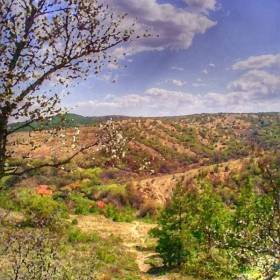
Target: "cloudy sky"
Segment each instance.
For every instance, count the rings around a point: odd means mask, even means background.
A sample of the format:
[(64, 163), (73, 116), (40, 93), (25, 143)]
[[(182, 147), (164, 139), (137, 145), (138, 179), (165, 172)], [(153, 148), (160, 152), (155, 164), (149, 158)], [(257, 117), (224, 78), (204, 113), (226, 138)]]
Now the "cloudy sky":
[(92, 77), (82, 84), (71, 89), (72, 95), (64, 100), (68, 107), (73, 107), (72, 112), (88, 116), (95, 116), (116, 114), (134, 116), (160, 116), (183, 115), (199, 113), (280, 111), (280, 0), (274, 0), (114, 0), (115, 6), (121, 11), (127, 12), (131, 18), (137, 18), (137, 25), (144, 27), (149, 26), (153, 28), (153, 33), (160, 36), (151, 39), (143, 40), (124, 46), (120, 46), (113, 51), (117, 56), (125, 52), (129, 54), (124, 58), (120, 57), (120, 67), (116, 69), (115, 65), (108, 65), (110, 72), (105, 71), (98, 77)]

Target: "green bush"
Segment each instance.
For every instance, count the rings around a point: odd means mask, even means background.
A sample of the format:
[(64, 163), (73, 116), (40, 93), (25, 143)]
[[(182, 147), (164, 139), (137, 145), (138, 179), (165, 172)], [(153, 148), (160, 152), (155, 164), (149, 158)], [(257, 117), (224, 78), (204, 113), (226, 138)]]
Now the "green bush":
[(75, 207), (74, 214), (79, 215), (87, 215), (91, 213), (99, 213), (99, 210), (95, 202), (95, 201), (85, 198), (82, 197), (78, 195), (71, 195), (70, 199), (74, 201), (75, 201), (76, 205)]
[(94, 196), (96, 200), (102, 199), (103, 200), (116, 206), (124, 206), (128, 204), (129, 202), (129, 197), (126, 186), (117, 184), (112, 184), (108, 185), (96, 186)]
[(61, 218), (68, 218), (67, 208), (63, 202), (58, 202), (53, 200), (51, 196), (41, 196), (36, 194), (35, 190), (28, 188), (22, 188), (16, 193), (16, 197), (15, 201), (19, 207), (23, 210), (26, 218), (26, 224), (32, 226), (39, 227), (43, 227), (60, 228), (62, 224), (61, 223)]
[(4, 228), (0, 237), (0, 260), (1, 266), (0, 275), (0, 279), (47, 279), (54, 280), (61, 279), (60, 276), (62, 272), (61, 261), (59, 252), (64, 241), (56, 233), (48, 231), (50, 229), (43, 229), (25, 228), (16, 230), (8, 228)]
[(131, 207), (127, 206), (121, 209), (116, 208), (114, 205), (110, 204), (108, 204), (103, 210), (105, 217), (110, 218), (112, 218), (113, 221), (120, 222), (132, 222), (133, 218), (133, 209), (132, 211)]
[(91, 234), (84, 233), (78, 229), (72, 229), (68, 234), (68, 241), (71, 243), (84, 243), (89, 242), (98, 241), (99, 239), (98, 235), (95, 233), (89, 233)]
[(20, 210), (20, 206), (18, 204), (11, 200), (11, 198), (8, 193), (9, 192), (3, 191), (1, 191), (0, 194), (0, 207), (5, 209), (10, 210), (18, 211)]
[(74, 213), (76, 215), (86, 215), (90, 213), (90, 211), (89, 204), (82, 201), (78, 201), (78, 203), (76, 205)]

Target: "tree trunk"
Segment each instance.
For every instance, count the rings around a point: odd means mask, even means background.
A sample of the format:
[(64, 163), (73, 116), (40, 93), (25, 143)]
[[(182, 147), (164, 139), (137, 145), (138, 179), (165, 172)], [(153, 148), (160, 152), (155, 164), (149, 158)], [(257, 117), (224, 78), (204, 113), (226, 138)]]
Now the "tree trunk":
[(5, 165), (7, 158), (6, 150), (8, 131), (8, 124), (7, 107), (3, 107), (2, 109), (2, 113), (0, 113), (0, 179), (4, 176), (5, 170)]

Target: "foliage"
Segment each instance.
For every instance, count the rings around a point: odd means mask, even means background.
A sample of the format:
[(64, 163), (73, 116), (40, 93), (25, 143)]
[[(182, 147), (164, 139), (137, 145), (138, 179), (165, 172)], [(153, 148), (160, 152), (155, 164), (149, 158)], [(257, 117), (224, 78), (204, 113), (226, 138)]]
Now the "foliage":
[(115, 206), (111, 204), (109, 204), (104, 208), (103, 212), (106, 218), (112, 218), (113, 221), (120, 222), (132, 222), (133, 218), (133, 211), (130, 206), (127, 206), (123, 208), (118, 208)]
[(11, 210), (18, 211), (20, 210), (20, 206), (18, 204), (11, 200), (9, 195), (7, 191), (1, 191), (0, 194), (0, 207), (7, 210)]
[(26, 219), (26, 223), (35, 227), (47, 227), (58, 230), (63, 225), (60, 221), (62, 217), (68, 217), (66, 206), (61, 202), (54, 201), (51, 196), (43, 196), (37, 195), (33, 189), (27, 188), (22, 188), (17, 192), (14, 200), (24, 213)]
[(232, 275), (234, 264), (230, 264), (230, 258), (225, 250), (217, 246), (218, 242), (223, 234), (226, 230), (229, 219), (229, 215), (218, 195), (214, 194), (210, 184), (206, 183), (201, 190), (188, 186), (184, 188), (179, 185), (177, 185), (170, 203), (163, 211), (159, 219), (159, 226), (151, 231), (151, 235), (158, 238), (158, 244), (155, 250), (160, 253), (165, 265), (172, 267), (178, 267), (184, 270), (188, 275), (192, 275), (206, 279), (222, 279)]
[(96, 199), (103, 199), (105, 202), (114, 204), (116, 206), (124, 206), (128, 204), (128, 196), (126, 188), (124, 185), (116, 184), (110, 184), (108, 185), (104, 185), (96, 186), (93, 192)]
[[(254, 277), (270, 279), (279, 277), (279, 206), (279, 152), (267, 153), (266, 157), (260, 148), (254, 147), (256, 154), (245, 160), (242, 166), (231, 164), (233, 162), (216, 164), (214, 168), (203, 168), (193, 180), (191, 185), (177, 187), (171, 200), (160, 216), (158, 229), (153, 230), (153, 235), (159, 238), (157, 250), (161, 255), (165, 264), (197, 279), (247, 279), (248, 275), (254, 273)], [(24, 230), (44, 230), (33, 221), (34, 213), (38, 211), (39, 218), (49, 215), (56, 218), (52, 221), (61, 221), (61, 214), (66, 214), (63, 200), (78, 214), (88, 214), (97, 211), (97, 207), (89, 207), (98, 199), (108, 204), (103, 213), (116, 221), (130, 221), (135, 214), (130, 205), (139, 211), (141, 216), (146, 214), (150, 217), (158, 210), (152, 199), (145, 202), (135, 184), (120, 185), (118, 177), (121, 173), (113, 173), (112, 179), (119, 184), (105, 183), (99, 179), (99, 170), (91, 166), (89, 170), (79, 168), (69, 173), (51, 172), (42, 169), (38, 170), (22, 184), (27, 187), (31, 179), (42, 180), (52, 176), (61, 180), (56, 192), (57, 200), (46, 197), (38, 197), (26, 190), (19, 189), (20, 196), (13, 192), (5, 192), (1, 187), (0, 206), (7, 208), (26, 211), (29, 222), (18, 231), (19, 235)], [(190, 149), (199, 160), (194, 167), (200, 164), (208, 165), (215, 161), (225, 160), (242, 156), (233, 153), (241, 147), (234, 142), (247, 143), (250, 132), (259, 127), (258, 137), (267, 137), (264, 148), (269, 147), (272, 140), (279, 141), (272, 136), (277, 127), (274, 114), (266, 118), (263, 125), (258, 119), (258, 114), (253, 114), (251, 127), (232, 129), (228, 138), (223, 138), (222, 133), (226, 134), (225, 123), (221, 123), (218, 129), (213, 129), (212, 133), (216, 134), (217, 148), (215, 152), (197, 140), (200, 132), (193, 128), (189, 131), (190, 126), (197, 125), (196, 121), (200, 121), (199, 116), (180, 118), (177, 124), (174, 119), (171, 129), (167, 128), (168, 120), (162, 120), (162, 127), (158, 129), (159, 138), (152, 141), (137, 141), (148, 144), (143, 149), (156, 148), (160, 160), (151, 160), (151, 165), (160, 170), (171, 172), (180, 167), (189, 165), (190, 161), (184, 163), (181, 161), (174, 170), (172, 161), (181, 160), (180, 149), (171, 151), (163, 146), (172, 143), (178, 147), (178, 142), (184, 136), (186, 149)], [(94, 234), (90, 235), (75, 229), (70, 229), (64, 238), (67, 249), (61, 248), (61, 260), (70, 260), (80, 267), (84, 264), (87, 268), (88, 263), (81, 261), (80, 266), (74, 262), (83, 257), (85, 262), (92, 255), (92, 274), (99, 273), (101, 278), (126, 279), (118, 265), (121, 261), (122, 251), (120, 244), (112, 245), (113, 237), (104, 240)], [(146, 150), (142, 155), (142, 147), (137, 150), (137, 146), (129, 151), (136, 159), (138, 165), (150, 153)], [(18, 182), (6, 176), (1, 182), (1, 186), (17, 186)], [(210, 130), (204, 128), (207, 135), (205, 141), (210, 141)], [(76, 277), (78, 272), (74, 272), (68, 267), (64, 280), (70, 271)], [(132, 173), (125, 173), (127, 180), (131, 180)], [(44, 219), (44, 223), (53, 228), (52, 223)], [(118, 276), (109, 276), (112, 270)], [(244, 122), (247, 118), (240, 116), (240, 120)], [(68, 187), (59, 189), (59, 186), (65, 186), (67, 182)], [(121, 159), (123, 165), (127, 157)], [(244, 136), (237, 135), (241, 130)], [(270, 133), (264, 136), (264, 130)], [(169, 162), (163, 161), (163, 155)], [(56, 213), (56, 208), (63, 212)], [(68, 248), (73, 254), (68, 255)], [(131, 279), (138, 279), (134, 274)], [(272, 125), (262, 126), (270, 122)], [(155, 120), (156, 125), (161, 120)], [(91, 252), (85, 251), (91, 247)], [(133, 125), (133, 121), (127, 125)], [(147, 138), (151, 137), (147, 132)], [(158, 144), (164, 140), (164, 144)], [(29, 229), (30, 224), (34, 228)]]
[[(236, 203), (228, 206), (222, 202), (222, 197), (214, 191), (209, 182), (199, 180), (196, 186), (194, 182), (186, 187), (177, 186), (170, 202), (159, 216), (158, 227), (152, 230), (151, 234), (159, 239), (156, 250), (161, 256), (168, 267), (179, 267), (185, 273), (203, 279), (232, 279), (236, 276), (246, 280), (252, 270), (259, 277), (267, 277), (264, 279), (273, 279), (279, 275), (279, 249), (280, 223), (279, 200), (280, 191), (279, 152), (269, 156), (262, 156), (257, 158), (259, 171), (255, 173), (256, 167), (250, 168), (252, 175), (247, 177), (247, 182), (240, 181), (241, 190), (236, 199)], [(241, 173), (234, 180), (239, 181), (245, 175)]]
[(4, 279), (40, 279), (44, 280), (51, 279), (58, 279), (62, 272), (60, 264), (60, 258), (58, 255), (58, 249), (62, 242), (56, 235), (51, 233), (46, 229), (34, 229), (30, 230), (26, 229), (25, 230), (9, 231), (4, 231), (1, 235), (0, 258), (1, 269), (0, 276)]
[[(6, 226), (1, 223), (0, 236), (0, 279), (9, 279), (44, 280), (48, 279), (53, 280), (74, 280), (79, 279), (83, 280), (96, 279), (140, 279), (137, 266), (133, 259), (131, 254), (126, 251), (121, 243), (120, 239), (113, 236), (104, 239), (100, 237), (94, 232), (85, 232), (69, 224), (63, 231), (57, 232), (45, 227), (32, 228), (24, 226), (10, 224)], [(62, 222), (61, 218), (58, 222)]]
[(99, 239), (98, 235), (94, 233), (88, 234), (81, 232), (81, 230), (74, 228), (73, 229), (72, 228), (68, 234), (68, 239), (70, 243), (76, 243), (80, 242), (85, 243), (95, 241), (99, 241)]
[[(103, 179), (115, 179), (121, 177), (135, 176), (143, 167), (149, 161), (148, 169), (144, 173), (168, 173), (183, 172), (191, 168), (245, 158), (250, 154), (252, 148), (257, 151), (256, 143), (262, 143), (262, 150), (271, 151), (280, 145), (278, 113), (253, 114), (209, 114), (163, 118), (159, 119), (143, 118), (141, 122), (134, 118), (113, 118), (119, 121), (115, 123), (115, 129), (122, 132), (124, 138), (132, 139), (125, 152), (117, 161), (119, 169), (115, 169), (105, 170), (102, 175)], [(101, 166), (107, 169), (108, 155), (104, 150), (96, 151), (94, 155), (89, 151), (85, 151), (82, 158), (76, 157), (72, 166), (67, 166), (68, 171), (80, 167), (87, 169), (96, 166)], [(98, 132), (97, 128), (99, 124), (94, 121), (91, 125), (87, 124), (86, 128), (80, 128), (80, 133), (77, 137), (76, 150), (83, 145), (88, 145), (93, 137)], [(66, 131), (67, 138), (66, 144), (72, 146), (72, 136), (77, 132), (72, 128)], [(62, 186), (65, 177), (61, 175), (54, 177), (55, 185)], [(41, 160), (35, 164), (53, 163), (54, 159), (49, 159), (40, 154)], [(19, 152), (19, 157), (15, 162), (9, 161), (9, 166), (20, 165), (21, 157), (25, 153)], [(68, 149), (69, 153), (63, 147), (62, 153), (58, 152), (57, 160), (70, 153), (73, 148)], [(52, 142), (43, 143), (47, 149), (51, 149), (60, 142)], [(269, 126), (262, 126), (260, 119), (265, 119)], [(73, 116), (76, 127), (79, 123), (78, 116)], [(78, 169), (72, 174), (79, 180)], [(200, 135), (202, 131), (206, 134), (206, 138), (202, 140)], [(54, 176), (50, 174), (43, 180), (48, 181)], [(254, 135), (254, 129), (259, 129), (259, 135)], [(49, 136), (45, 135), (37, 144)], [(19, 145), (23, 151), (27, 146)], [(105, 117), (99, 120), (105, 120), (109, 117)], [(31, 159), (25, 159), (26, 162)], [(33, 136), (37, 138), (35, 133)]]
[(234, 216), (232, 227), (228, 235), (228, 247), (232, 249), (242, 269), (253, 269), (259, 272), (266, 277), (273, 277), (279, 274), (279, 257), (280, 235), (280, 211), (279, 207), (280, 195), (280, 183), (279, 160), (279, 154), (272, 157), (265, 156), (258, 159), (261, 172), (262, 185), (254, 185), (250, 176), (239, 197)]

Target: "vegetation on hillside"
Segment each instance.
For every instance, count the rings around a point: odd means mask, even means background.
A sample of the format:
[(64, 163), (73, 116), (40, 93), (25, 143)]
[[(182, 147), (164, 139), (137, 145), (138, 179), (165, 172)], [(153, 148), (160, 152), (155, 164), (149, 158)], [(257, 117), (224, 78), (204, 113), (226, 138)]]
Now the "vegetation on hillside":
[(0, 223), (1, 227), (0, 236), (0, 278), (3, 279), (74, 279), (112, 279), (140, 279), (139, 272), (132, 253), (127, 252), (122, 244), (122, 240), (113, 234), (107, 238), (101, 237), (95, 232), (87, 233), (83, 232), (77, 228), (77, 220), (69, 218), (66, 204), (60, 200), (55, 200), (48, 196), (43, 196), (37, 195), (34, 191), (29, 188), (23, 188), (18, 190), (13, 194), (13, 198), (2, 193), (0, 201), (1, 207), (16, 209), (18, 212), (17, 216), (11, 216), (9, 212), (2, 211), (0, 214)]
[(260, 279), (276, 279), (280, 272), (279, 256), (280, 234), (280, 176), (279, 163), (280, 157), (279, 152), (273, 155), (257, 158), (259, 170), (258, 174), (247, 174), (246, 183), (240, 179), (240, 188), (236, 195), (235, 200), (230, 203), (223, 203), (223, 199), (218, 190), (223, 186), (229, 186), (227, 181), (214, 188), (210, 181), (201, 178), (197, 181), (192, 181), (184, 186), (178, 185), (175, 189), (171, 200), (159, 217), (158, 227), (152, 230), (151, 234), (159, 239), (156, 250), (163, 259), (165, 265), (172, 268), (180, 268), (182, 272), (188, 275), (192, 275), (197, 279), (252, 279), (252, 273), (256, 274)]
[[(80, 215), (104, 216), (115, 222), (131, 222), (136, 219), (149, 222), (157, 220), (159, 226), (151, 232), (158, 240), (157, 246), (149, 245), (149, 250), (155, 249), (158, 254), (145, 260), (152, 266), (151, 272), (169, 273), (176, 271), (181, 279), (191, 277), (195, 279), (243, 279), (255, 277), (266, 279), (276, 279), (279, 268), (279, 175), (279, 122), (277, 113), (261, 114), (223, 114), (186, 116), (170, 118), (140, 119), (127, 118), (117, 121), (116, 129), (122, 131), (126, 138), (132, 139), (123, 151), (125, 156), (119, 158), (116, 167), (106, 164), (108, 155), (103, 151), (95, 151), (95, 159), (87, 160), (93, 155), (86, 153), (76, 158), (66, 166), (67, 170), (46, 168), (36, 169), (23, 176), (8, 176), (1, 179), (0, 208), (5, 210), (1, 216), (1, 276), (11, 280), (17, 275), (26, 279), (53, 279), (121, 279), (141, 279), (134, 257), (118, 236), (102, 237), (94, 231), (87, 233), (78, 229)], [(80, 140), (87, 144), (89, 132), (97, 131), (98, 123), (92, 123), (80, 128)], [(38, 149), (38, 164), (50, 161), (46, 152), (54, 142)], [(36, 193), (38, 185), (45, 185), (51, 196), (41, 196)], [(16, 161), (24, 152), (24, 146), (14, 147)], [(33, 138), (37, 144), (41, 144), (47, 134), (42, 133)], [(169, 187), (164, 181), (167, 176), (172, 183)], [(23, 137), (28, 132), (20, 131), (17, 136)], [(12, 220), (10, 214), (17, 215)], [(81, 273), (81, 267), (87, 268)], [(143, 183), (135, 182), (143, 179)]]

